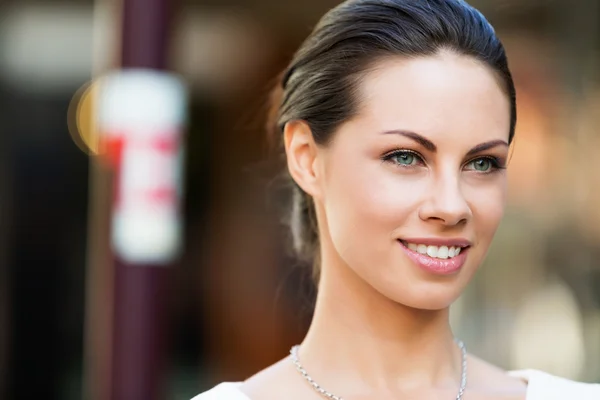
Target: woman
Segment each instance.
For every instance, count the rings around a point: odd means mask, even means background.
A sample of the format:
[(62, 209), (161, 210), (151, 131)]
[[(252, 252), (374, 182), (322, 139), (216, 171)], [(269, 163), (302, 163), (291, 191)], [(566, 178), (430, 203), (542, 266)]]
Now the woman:
[(449, 306), (459, 297), (483, 260), (503, 214), (506, 198), (506, 165), (516, 123), (515, 91), (505, 52), (491, 26), (478, 11), (460, 0), (349, 0), (327, 13), (298, 51), (283, 77), (275, 105), (275, 131), (283, 143), (295, 192), (290, 222), (297, 251), (313, 259), (318, 281), (318, 293), (313, 320), (306, 338), (288, 357), (242, 383), (224, 383), (199, 396), (195, 400), (346, 399), (464, 399), (497, 400), (600, 399), (600, 386), (567, 381), (534, 371), (508, 373), (468, 354), (463, 343), (454, 337), (449, 324)]

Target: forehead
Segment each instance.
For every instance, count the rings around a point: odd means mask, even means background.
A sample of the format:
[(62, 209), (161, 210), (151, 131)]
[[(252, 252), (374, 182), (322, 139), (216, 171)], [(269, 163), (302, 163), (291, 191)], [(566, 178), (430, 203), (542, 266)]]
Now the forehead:
[(405, 58), (397, 57), (379, 61), (365, 76), (360, 84), (360, 106), (357, 120), (379, 130), (404, 129), (422, 133), (431, 139), (451, 137), (455, 140), (466, 134), (469, 139), (482, 141), (496, 139), (507, 140), (510, 127), (510, 105), (508, 97), (503, 90), (499, 78), (490, 67), (471, 57), (445, 52), (433, 56), (414, 58)]

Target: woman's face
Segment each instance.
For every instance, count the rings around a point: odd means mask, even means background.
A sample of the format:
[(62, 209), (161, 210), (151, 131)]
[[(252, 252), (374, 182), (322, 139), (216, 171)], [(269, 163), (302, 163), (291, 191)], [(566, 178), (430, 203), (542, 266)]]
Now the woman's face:
[(503, 214), (506, 195), (506, 169), (510, 120), (509, 101), (497, 78), (489, 67), (470, 57), (444, 52), (435, 56), (412, 59), (395, 58), (382, 61), (366, 75), (361, 84), (359, 113), (339, 128), (330, 144), (317, 150), (318, 193), (315, 197), (322, 238), (325, 254), (332, 254), (338, 262), (380, 293), (398, 303), (421, 309), (443, 309), (457, 299), (482, 262)]

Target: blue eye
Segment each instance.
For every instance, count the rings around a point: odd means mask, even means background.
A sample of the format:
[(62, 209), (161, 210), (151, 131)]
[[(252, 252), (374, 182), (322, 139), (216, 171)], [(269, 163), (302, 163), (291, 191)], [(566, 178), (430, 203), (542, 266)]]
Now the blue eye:
[(488, 173), (500, 168), (499, 162), (495, 158), (487, 157), (481, 157), (470, 161), (467, 165), (467, 169), (483, 173)]
[(401, 153), (393, 156), (392, 159), (398, 163), (398, 164), (407, 165), (411, 165), (415, 161), (415, 157), (413, 154), (407, 153)]
[(403, 150), (396, 150), (383, 157), (383, 161), (388, 161), (400, 166), (412, 166), (417, 165), (422, 162), (422, 161), (419, 155), (411, 151)]

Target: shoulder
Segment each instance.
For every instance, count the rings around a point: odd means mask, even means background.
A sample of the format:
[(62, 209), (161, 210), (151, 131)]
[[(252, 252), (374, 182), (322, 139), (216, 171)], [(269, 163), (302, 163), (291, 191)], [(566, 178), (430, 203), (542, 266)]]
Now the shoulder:
[(503, 369), (479, 358), (470, 354), (468, 360), (468, 367), (469, 375), (468, 377), (470, 389), (478, 393), (484, 394), (489, 397), (516, 398), (524, 398), (527, 390), (527, 384), (522, 378), (511, 376)]
[(522, 379), (528, 383), (527, 400), (564, 400), (568, 399), (587, 400), (596, 400), (600, 399), (600, 384), (595, 384), (578, 382), (552, 375), (548, 373), (537, 370), (521, 370), (508, 372), (511, 376)]
[[(284, 359), (256, 374), (243, 382), (234, 382), (221, 383), (210, 390), (195, 397), (191, 400), (249, 400), (253, 399), (270, 400), (280, 400), (284, 398), (288, 400), (300, 399), (305, 398), (307, 389), (302, 380), (297, 379), (297, 373), (293, 368), (293, 364)], [(290, 393), (294, 394), (292, 397)]]
[(218, 385), (207, 391), (200, 394), (192, 399), (190, 400), (249, 400), (247, 396), (239, 389), (242, 383), (236, 382), (225, 382)]
[(284, 398), (288, 400), (301, 399), (312, 394), (310, 390), (307, 391), (307, 387), (302, 379), (298, 379), (298, 374), (293, 365), (288, 358), (285, 358), (258, 373), (247, 380), (241, 385), (241, 389), (250, 399), (275, 400), (280, 400)]
[(485, 388), (486, 394), (491, 392), (495, 395), (512, 396), (529, 400), (568, 400), (572, 399), (583, 400), (600, 400), (600, 385), (573, 381), (541, 371), (532, 369), (513, 371), (506, 371), (474, 356), (469, 356), (469, 365), (475, 388)]

